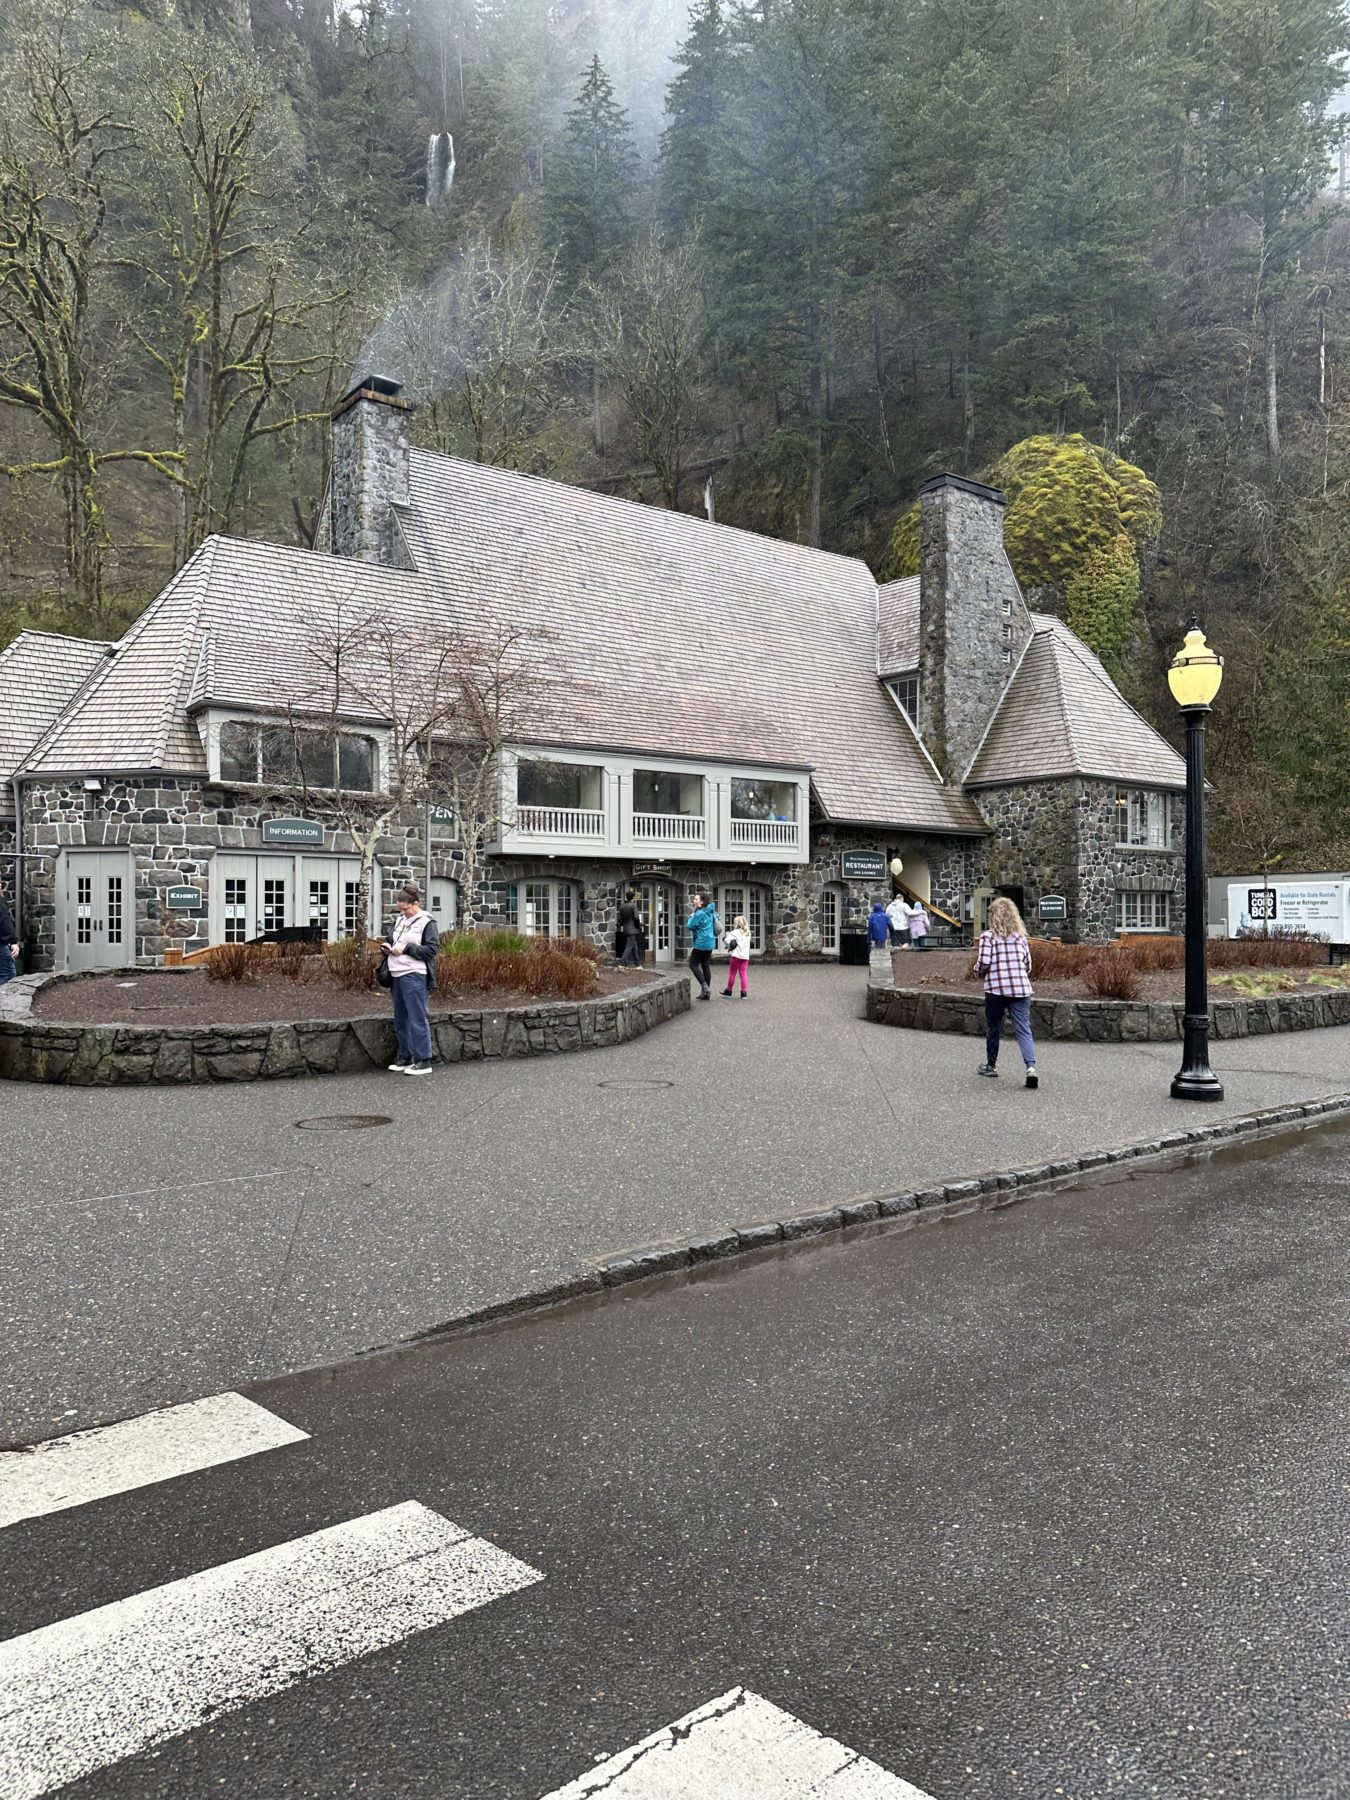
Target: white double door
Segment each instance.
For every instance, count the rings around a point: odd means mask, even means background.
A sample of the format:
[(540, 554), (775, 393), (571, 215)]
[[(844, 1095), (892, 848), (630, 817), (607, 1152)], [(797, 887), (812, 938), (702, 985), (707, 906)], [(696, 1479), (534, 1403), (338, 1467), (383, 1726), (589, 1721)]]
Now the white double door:
[(66, 851), (62, 859), (61, 911), (58, 947), (66, 970), (127, 967), (135, 963), (135, 888), (131, 856), (127, 851)]
[(357, 907), (360, 866), (358, 859), (299, 854), (257, 855), (222, 852), (215, 859), (212, 871), (211, 938), (212, 943), (245, 942), (272, 931), (294, 926), (318, 926), (325, 942), (359, 934)]

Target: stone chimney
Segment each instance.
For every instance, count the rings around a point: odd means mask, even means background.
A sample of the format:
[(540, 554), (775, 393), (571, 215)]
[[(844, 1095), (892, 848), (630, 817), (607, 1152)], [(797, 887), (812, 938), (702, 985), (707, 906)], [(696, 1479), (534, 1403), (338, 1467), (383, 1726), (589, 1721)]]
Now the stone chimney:
[(330, 551), (338, 556), (408, 568), (410, 561), (397, 518), (397, 509), (409, 505), (410, 419), (413, 404), (403, 397), (400, 382), (371, 374), (358, 381), (332, 412), (331, 467), (328, 517)]
[(1034, 628), (1002, 544), (1005, 495), (993, 488), (946, 472), (927, 482), (920, 491), (920, 703), (924, 743), (947, 781), (960, 782), (969, 766)]

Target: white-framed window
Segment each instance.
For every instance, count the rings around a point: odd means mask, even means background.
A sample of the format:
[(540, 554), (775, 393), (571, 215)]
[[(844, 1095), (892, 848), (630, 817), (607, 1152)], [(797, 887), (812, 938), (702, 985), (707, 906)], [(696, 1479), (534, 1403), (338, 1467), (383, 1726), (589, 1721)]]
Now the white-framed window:
[(1117, 894), (1117, 927), (1119, 931), (1138, 932), (1168, 932), (1171, 927), (1172, 893), (1166, 891), (1131, 892), (1122, 891)]
[(228, 720), (220, 728), (219, 759), (221, 781), (257, 785), (270, 782), (305, 783), (315, 788), (367, 792), (375, 790), (377, 763), (375, 739), (365, 735), (314, 728), (293, 729), (289, 724)]
[(1116, 796), (1117, 818), (1117, 844), (1124, 847), (1171, 850), (1176, 847), (1176, 809), (1171, 793), (1148, 790), (1119, 788)]
[(570, 937), (575, 935), (576, 900), (574, 886), (569, 882), (546, 879), (534, 879), (511, 884), (507, 892), (506, 912), (509, 924), (527, 936)]
[(748, 884), (727, 884), (716, 889), (715, 902), (724, 929), (729, 929), (737, 916), (745, 916), (749, 928), (752, 954), (761, 954), (765, 947), (765, 928), (768, 911), (766, 890), (761, 886)]
[(916, 731), (920, 729), (920, 675), (917, 671), (888, 678), (886, 686), (907, 716)]

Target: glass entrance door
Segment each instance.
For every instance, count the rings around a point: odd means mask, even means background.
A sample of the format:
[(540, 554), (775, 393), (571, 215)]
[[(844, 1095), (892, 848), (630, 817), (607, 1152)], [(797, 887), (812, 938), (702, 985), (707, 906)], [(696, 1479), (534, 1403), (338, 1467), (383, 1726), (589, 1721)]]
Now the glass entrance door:
[(656, 965), (671, 964), (674, 959), (674, 940), (672, 922), (673, 905), (671, 887), (661, 882), (644, 883), (641, 889), (641, 909), (648, 940), (648, 949)]

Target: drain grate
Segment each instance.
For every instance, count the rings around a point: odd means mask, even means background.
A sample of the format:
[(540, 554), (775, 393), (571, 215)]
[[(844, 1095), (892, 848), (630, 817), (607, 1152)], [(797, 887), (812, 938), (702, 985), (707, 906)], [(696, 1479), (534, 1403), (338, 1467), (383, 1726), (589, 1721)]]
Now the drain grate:
[(295, 1121), (295, 1128), (320, 1131), (354, 1131), (386, 1126), (393, 1122), (392, 1117), (384, 1115), (321, 1115)]

